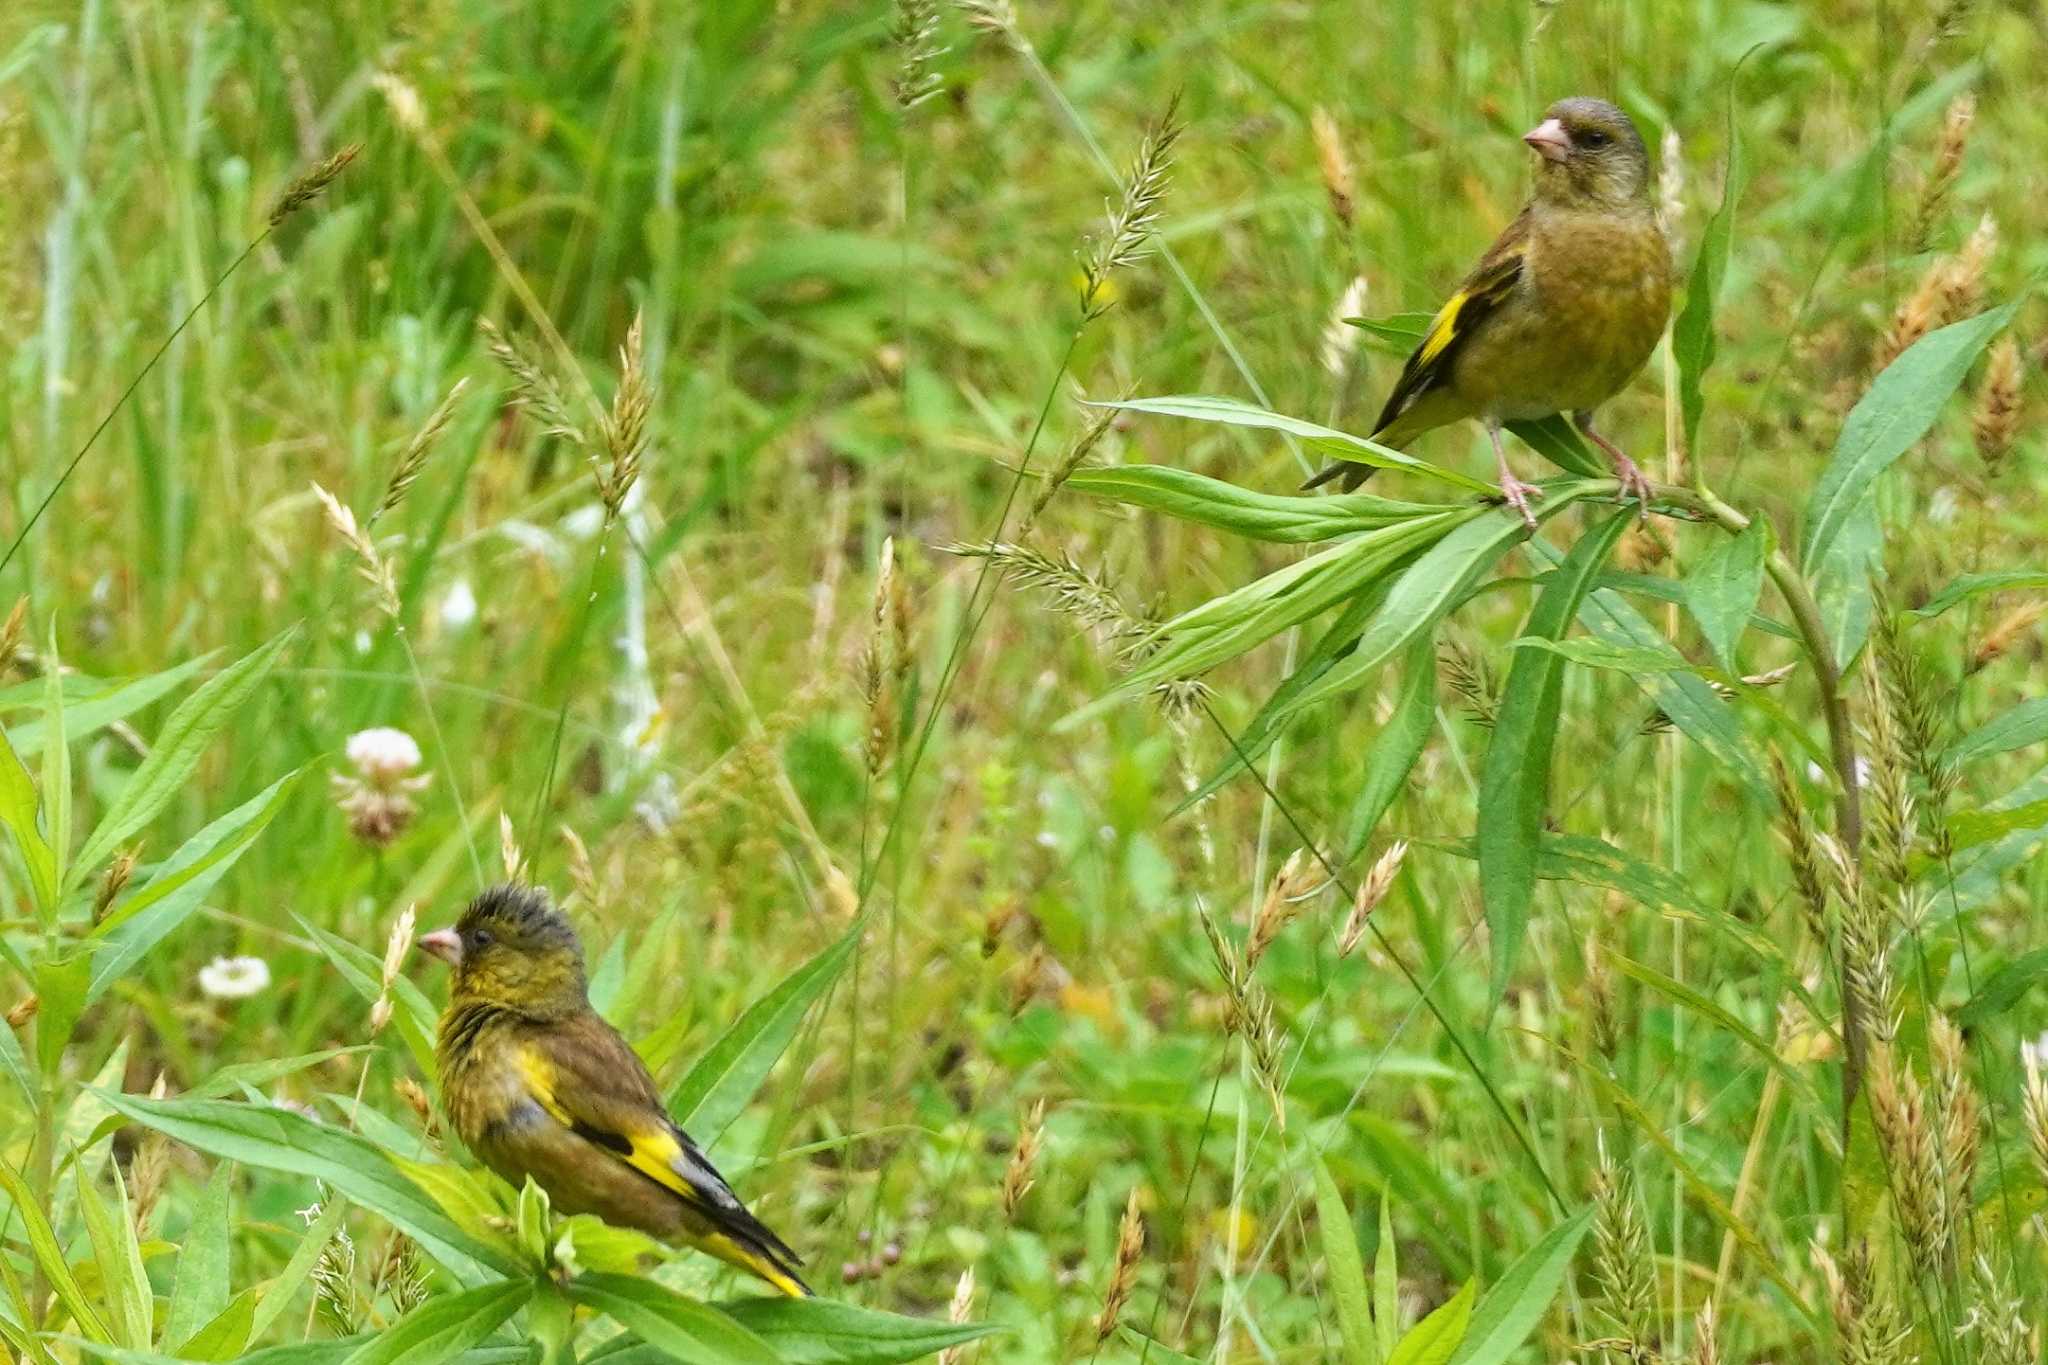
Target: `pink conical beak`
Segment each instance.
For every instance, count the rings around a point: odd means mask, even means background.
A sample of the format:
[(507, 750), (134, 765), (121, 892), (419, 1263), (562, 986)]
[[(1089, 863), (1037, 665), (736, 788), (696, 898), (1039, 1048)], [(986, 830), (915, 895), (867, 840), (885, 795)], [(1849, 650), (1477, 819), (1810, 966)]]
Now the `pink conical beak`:
[(1523, 136), (1523, 141), (1546, 160), (1552, 162), (1563, 162), (1572, 147), (1569, 136), (1558, 119), (1550, 117)]
[(462, 958), (462, 944), (459, 936), (454, 929), (442, 929), (421, 936), (417, 941), (418, 947), (453, 966), (459, 966)]

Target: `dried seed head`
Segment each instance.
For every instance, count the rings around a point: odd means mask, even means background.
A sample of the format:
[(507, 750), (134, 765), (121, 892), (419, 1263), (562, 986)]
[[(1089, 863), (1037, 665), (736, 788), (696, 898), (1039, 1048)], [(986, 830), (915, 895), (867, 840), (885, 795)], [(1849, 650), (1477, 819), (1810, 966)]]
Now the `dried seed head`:
[(585, 906), (595, 912), (601, 910), (602, 904), (601, 890), (588, 849), (581, 837), (565, 823), (559, 830), (566, 846), (570, 878), (575, 892)]
[(1017, 46), (1023, 43), (1012, 0), (954, 0), (957, 7), (971, 26), (980, 31), (1002, 36)]
[(1631, 1170), (1611, 1157), (1602, 1132), (1597, 1139), (1597, 1162), (1594, 1181), (1595, 1221), (1595, 1281), (1601, 1293), (1602, 1309), (1631, 1360), (1645, 1359), (1643, 1352), (1653, 1350), (1656, 1291), (1651, 1246)]
[(1610, 1062), (1617, 1058), (1620, 1050), (1620, 1033), (1614, 975), (1608, 963), (1606, 948), (1598, 932), (1587, 938), (1585, 949), (1585, 988), (1587, 993), (1589, 1030), (1595, 1050)]
[[(970, 1265), (959, 1275), (949, 1308), (948, 1321), (955, 1325), (963, 1325), (969, 1321), (976, 1288), (974, 1268)], [(938, 1357), (938, 1365), (963, 1365), (966, 1358), (966, 1345), (947, 1347)]]
[(1779, 813), (1778, 823), (1801, 902), (1808, 935), (1818, 950), (1825, 952), (1830, 941), (1827, 919), (1828, 883), (1824, 877), (1811, 821), (1782, 754), (1772, 749), (1771, 766)]
[(0, 626), (0, 670), (4, 670), (13, 663), (23, 639), (28, 615), (29, 597), (25, 594), (17, 598), (3, 626)]
[(378, 520), (401, 504), (423, 468), (435, 444), (446, 428), (458, 402), (469, 382), (466, 377), (458, 380), (410, 439), (395, 465), (384, 494), (365, 526), (374, 527)]
[(1300, 914), (1302, 899), (1325, 884), (1324, 879), (1307, 858), (1305, 851), (1297, 850), (1287, 858), (1270, 882), (1266, 896), (1255, 919), (1244, 956), (1244, 969), (1247, 974), (1253, 971), (1282, 930)]
[(390, 566), (358, 524), (352, 511), (316, 482), (311, 485), (330, 526), (352, 550), (358, 561), (358, 573), (370, 587), (377, 607), (394, 620), (398, 619), (399, 607), (395, 576)]
[(1398, 875), (1408, 848), (1407, 840), (1395, 840), (1375, 862), (1359, 886), (1351, 910), (1340, 934), (1339, 957), (1347, 957), (1354, 951), (1365, 932), (1371, 917), (1389, 893)]
[(516, 883), (522, 881), (525, 871), (525, 860), (509, 815), (501, 811), (499, 823), (501, 857), (503, 866), (503, 874), (505, 882)]
[(1721, 1365), (1722, 1358), (1719, 1345), (1717, 1312), (1713, 1298), (1709, 1298), (1702, 1306), (1695, 1320), (1695, 1331), (1692, 1361), (1694, 1365)]
[(2048, 615), (2048, 602), (2037, 599), (2027, 602), (2009, 611), (1991, 626), (1972, 653), (1972, 671), (1981, 670), (2007, 653), (2021, 640), (2027, 638), (2044, 615)]
[(142, 845), (137, 844), (123, 851), (113, 859), (103, 874), (96, 892), (92, 917), (93, 923), (97, 924), (104, 920), (113, 903), (129, 883), (139, 860)]
[(1814, 1258), (1828, 1284), (1843, 1365), (1906, 1365), (1915, 1358), (1903, 1351), (1909, 1331), (1898, 1310), (1896, 1297), (1882, 1286), (1867, 1242), (1858, 1242), (1845, 1249), (1838, 1265), (1817, 1242), (1813, 1249)]
[(383, 96), (395, 122), (409, 135), (420, 136), (427, 131), (428, 124), (423, 102), (416, 88), (395, 73), (383, 72), (372, 78), (372, 84)]
[(653, 390), (644, 366), (643, 339), (643, 316), (637, 313), (620, 351), (620, 378), (611, 409), (601, 421), (606, 461), (594, 466), (597, 487), (609, 518), (617, 516), (637, 480), (648, 439), (648, 422), (653, 403)]
[(1675, 127), (1666, 127), (1661, 146), (1659, 185), (1659, 213), (1661, 222), (1674, 259), (1683, 254), (1683, 244), (1681, 233), (1686, 182), (1682, 140)]
[(1936, 223), (1943, 212), (1959, 175), (1967, 148), (1976, 106), (1974, 93), (1964, 92), (1951, 102), (1946, 112), (1934, 159), (1921, 188), (1914, 216), (1911, 240), (1914, 251), (1925, 250), (1932, 240)]
[(416, 927), (416, 905), (409, 903), (395, 921), (388, 937), (386, 951), (382, 964), (381, 984), (387, 992), (398, 978), (412, 946)]
[(1326, 373), (1341, 384), (1348, 377), (1362, 331), (1348, 320), (1362, 315), (1366, 306), (1367, 282), (1362, 274), (1353, 278), (1339, 298), (1324, 328), (1321, 341), (1321, 360)]
[(1106, 405), (1089, 409), (1087, 422), (1060, 460), (1044, 478), (1018, 528), (1018, 540), (1025, 539), (1040, 515), (1060, 489), (1084, 463), (1114, 423), (1118, 415), (1118, 409)]
[(889, 38), (898, 52), (898, 68), (892, 80), (892, 89), (899, 109), (907, 110), (938, 94), (944, 85), (933, 66), (946, 49), (937, 41), (938, 13), (934, 0), (896, 0)]
[(1998, 242), (1998, 231), (1995, 219), (1987, 212), (1942, 277), (1941, 319), (1936, 325), (1945, 325), (1974, 313), (1981, 302), (1983, 279)]
[(1167, 186), (1174, 146), (1183, 130), (1179, 114), (1180, 97), (1177, 91), (1146, 135), (1110, 211), (1104, 231), (1085, 251), (1080, 306), (1085, 319), (1097, 318), (1113, 304), (1106, 288), (1112, 275), (1144, 258), (1159, 220), (1161, 203)]
[(2044, 1182), (2048, 1182), (2048, 1078), (2044, 1078), (2042, 1060), (2031, 1050), (2026, 1050), (2023, 1059), (2025, 1073), (2022, 1110), (2023, 1122), (2039, 1177)]
[(1144, 1248), (1145, 1236), (1137, 1189), (1130, 1192), (1120, 1224), (1116, 1259), (1102, 1309), (1095, 1323), (1097, 1344), (1106, 1341), (1115, 1331), (1118, 1321), (1135, 1285), (1137, 1268)]
[(1438, 652), (1446, 682), (1463, 701), (1469, 718), (1483, 728), (1492, 729), (1497, 713), (1496, 690), (1490, 666), (1483, 657), (1471, 649), (1459, 638), (1453, 636), (1445, 639)]
[(411, 1076), (400, 1076), (393, 1083), (394, 1092), (404, 1105), (414, 1114), (417, 1121), (425, 1128), (431, 1131), (436, 1126), (431, 1102), (424, 1088)]
[(507, 372), (513, 382), (513, 401), (531, 413), (540, 423), (545, 434), (561, 438), (579, 447), (587, 447), (589, 442), (560, 385), (544, 361), (525, 344), (502, 332), (487, 319), (479, 319), (479, 325), (492, 358)]
[(1937, 1122), (1945, 1201), (1952, 1242), (1956, 1236), (1953, 1224), (1960, 1217), (1966, 1217), (1972, 1207), (1971, 1192), (1977, 1170), (1982, 1131), (1982, 1108), (1977, 1090), (1970, 1078), (1963, 1036), (1946, 1014), (1934, 1011), (1929, 1018), (1929, 1053), (1935, 1117)]
[(268, 225), (274, 228), (319, 197), (339, 176), (361, 151), (361, 144), (350, 144), (309, 168), (293, 181), (275, 203), (268, 216)]
[(2020, 347), (2008, 334), (1991, 346), (1973, 415), (1973, 431), (1977, 450), (1989, 477), (1996, 478), (2001, 472), (2019, 426), (2022, 397), (2022, 363)]
[(1869, 1090), (1874, 1125), (1889, 1168), (1893, 1198), (1904, 1239), (1918, 1275), (1930, 1277), (1943, 1272), (1953, 1247), (1951, 1219), (1945, 1206), (1945, 1185), (1935, 1149), (1935, 1135), (1927, 1114), (1925, 1093), (1909, 1062), (1901, 1059), (1888, 1041), (1872, 1049)]
[(1311, 128), (1322, 180), (1334, 217), (1347, 232), (1354, 226), (1355, 186), (1351, 165), (1335, 120), (1326, 108), (1318, 105), (1311, 113)]
[(1903, 890), (1911, 885), (1910, 861), (1917, 835), (1915, 803), (1907, 782), (1908, 760), (1905, 739), (1878, 668), (1865, 671), (1865, 689), (1871, 752), (1871, 772), (1868, 786), (1869, 840), (1868, 849), (1872, 871), (1878, 884), (1890, 890)]
[(1157, 622), (1129, 607), (1103, 573), (1086, 569), (1064, 553), (1055, 556), (1014, 542), (991, 542), (978, 545), (955, 543), (943, 547), (946, 554), (987, 559), (1012, 582), (1045, 594), (1053, 607), (1092, 629), (1122, 664), (1132, 664), (1157, 647)]
[(1280, 1034), (1273, 1018), (1271, 1000), (1251, 978), (1247, 969), (1205, 910), (1198, 914), (1225, 990), (1224, 1024), (1227, 1031), (1240, 1037), (1275, 1113), (1277, 1127), (1285, 1130), (1284, 1079)]
[[(152, 1130), (144, 1133), (135, 1147), (129, 1170), (132, 1187), (131, 1217), (138, 1241), (150, 1239), (153, 1216), (165, 1187), (170, 1165), (169, 1141), (160, 1133)], [(156, 1086), (165, 1085), (160, 1074)]]
[(1002, 1187), (1002, 1204), (1006, 1220), (1014, 1220), (1017, 1209), (1035, 1182), (1034, 1168), (1043, 1144), (1045, 1102), (1041, 1098), (1033, 1106), (1026, 1121), (1020, 1128), (1005, 1174)]
[(36, 1018), (40, 1008), (40, 999), (39, 994), (32, 992), (20, 1000), (6, 1012), (5, 1019), (8, 1026), (15, 1031), (25, 1029), (30, 1022)]
[(858, 683), (867, 712), (867, 732), (864, 746), (868, 777), (871, 781), (882, 773), (894, 742), (897, 700), (893, 685), (894, 674), (888, 665), (889, 617), (894, 589), (894, 538), (884, 540), (875, 582), (868, 636), (860, 661)]

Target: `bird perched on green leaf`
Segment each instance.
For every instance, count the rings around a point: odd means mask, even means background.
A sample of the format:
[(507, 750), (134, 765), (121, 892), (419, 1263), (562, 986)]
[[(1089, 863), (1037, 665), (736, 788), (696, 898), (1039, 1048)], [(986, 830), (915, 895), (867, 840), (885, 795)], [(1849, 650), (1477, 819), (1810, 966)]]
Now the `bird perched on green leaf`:
[[(1529, 499), (1538, 490), (1514, 477), (1502, 446), (1502, 424), (1569, 412), (1582, 433), (1611, 457), (1625, 494), (1648, 506), (1651, 488), (1641, 470), (1593, 425), (1594, 410), (1626, 386), (1650, 356), (1666, 324), (1672, 288), (1671, 254), (1652, 200), (1649, 162), (1642, 138), (1624, 111), (1599, 99), (1576, 97), (1556, 102), (1523, 140), (1539, 155), (1532, 197), (1438, 312), (1408, 360), (1375, 425), (1374, 440), (1398, 449), (1429, 430), (1471, 417), (1483, 422), (1495, 451), (1503, 496), (1533, 528)], [(1373, 466), (1341, 461), (1317, 474), (1309, 488), (1340, 477), (1348, 490), (1371, 476)]]
[(589, 1004), (581, 945), (567, 919), (536, 889), (502, 885), (479, 894), (453, 927), (422, 936), (420, 945), (455, 969), (450, 1003), (440, 1022), (437, 1056), (444, 1102), (458, 1135), (494, 1171), (516, 1187), (530, 1175), (562, 1212), (586, 1214), (696, 1248), (749, 1272), (791, 1297), (810, 1294), (796, 1271), (800, 1258), (746, 1209), (702, 1151), (668, 1113), (644, 1064), (623, 1037)]

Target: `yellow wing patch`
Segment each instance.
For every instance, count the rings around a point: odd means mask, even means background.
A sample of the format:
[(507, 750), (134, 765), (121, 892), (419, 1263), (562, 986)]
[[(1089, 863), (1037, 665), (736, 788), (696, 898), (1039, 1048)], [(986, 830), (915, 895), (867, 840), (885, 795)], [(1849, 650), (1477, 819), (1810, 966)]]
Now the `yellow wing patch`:
[(683, 1153), (674, 1135), (664, 1128), (621, 1134), (599, 1133), (576, 1117), (558, 1099), (555, 1092), (556, 1071), (546, 1055), (531, 1047), (520, 1051), (520, 1071), (535, 1102), (560, 1123), (610, 1151), (631, 1166), (696, 1206), (704, 1203), (703, 1198), (676, 1169), (674, 1163)]
[(1458, 314), (1470, 296), (1467, 291), (1460, 290), (1447, 300), (1433, 320), (1429, 331), (1416, 355), (1415, 363), (1418, 367), (1427, 365), (1443, 352), (1456, 336), (1456, 325)]

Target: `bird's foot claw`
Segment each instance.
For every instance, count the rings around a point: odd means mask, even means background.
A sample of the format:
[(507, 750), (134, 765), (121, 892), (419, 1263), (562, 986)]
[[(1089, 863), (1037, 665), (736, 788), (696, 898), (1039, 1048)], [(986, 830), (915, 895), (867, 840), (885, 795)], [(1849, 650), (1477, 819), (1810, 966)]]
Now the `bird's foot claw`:
[(1503, 502), (1515, 510), (1532, 533), (1538, 529), (1538, 521), (1530, 504), (1543, 496), (1543, 490), (1539, 486), (1524, 482), (1504, 472), (1500, 478), (1501, 497)]
[(1639, 466), (1626, 456), (1619, 456), (1616, 461), (1616, 472), (1620, 485), (1620, 493), (1624, 502), (1632, 498), (1639, 502), (1639, 521), (1646, 525), (1649, 509), (1654, 496), (1651, 482)]

